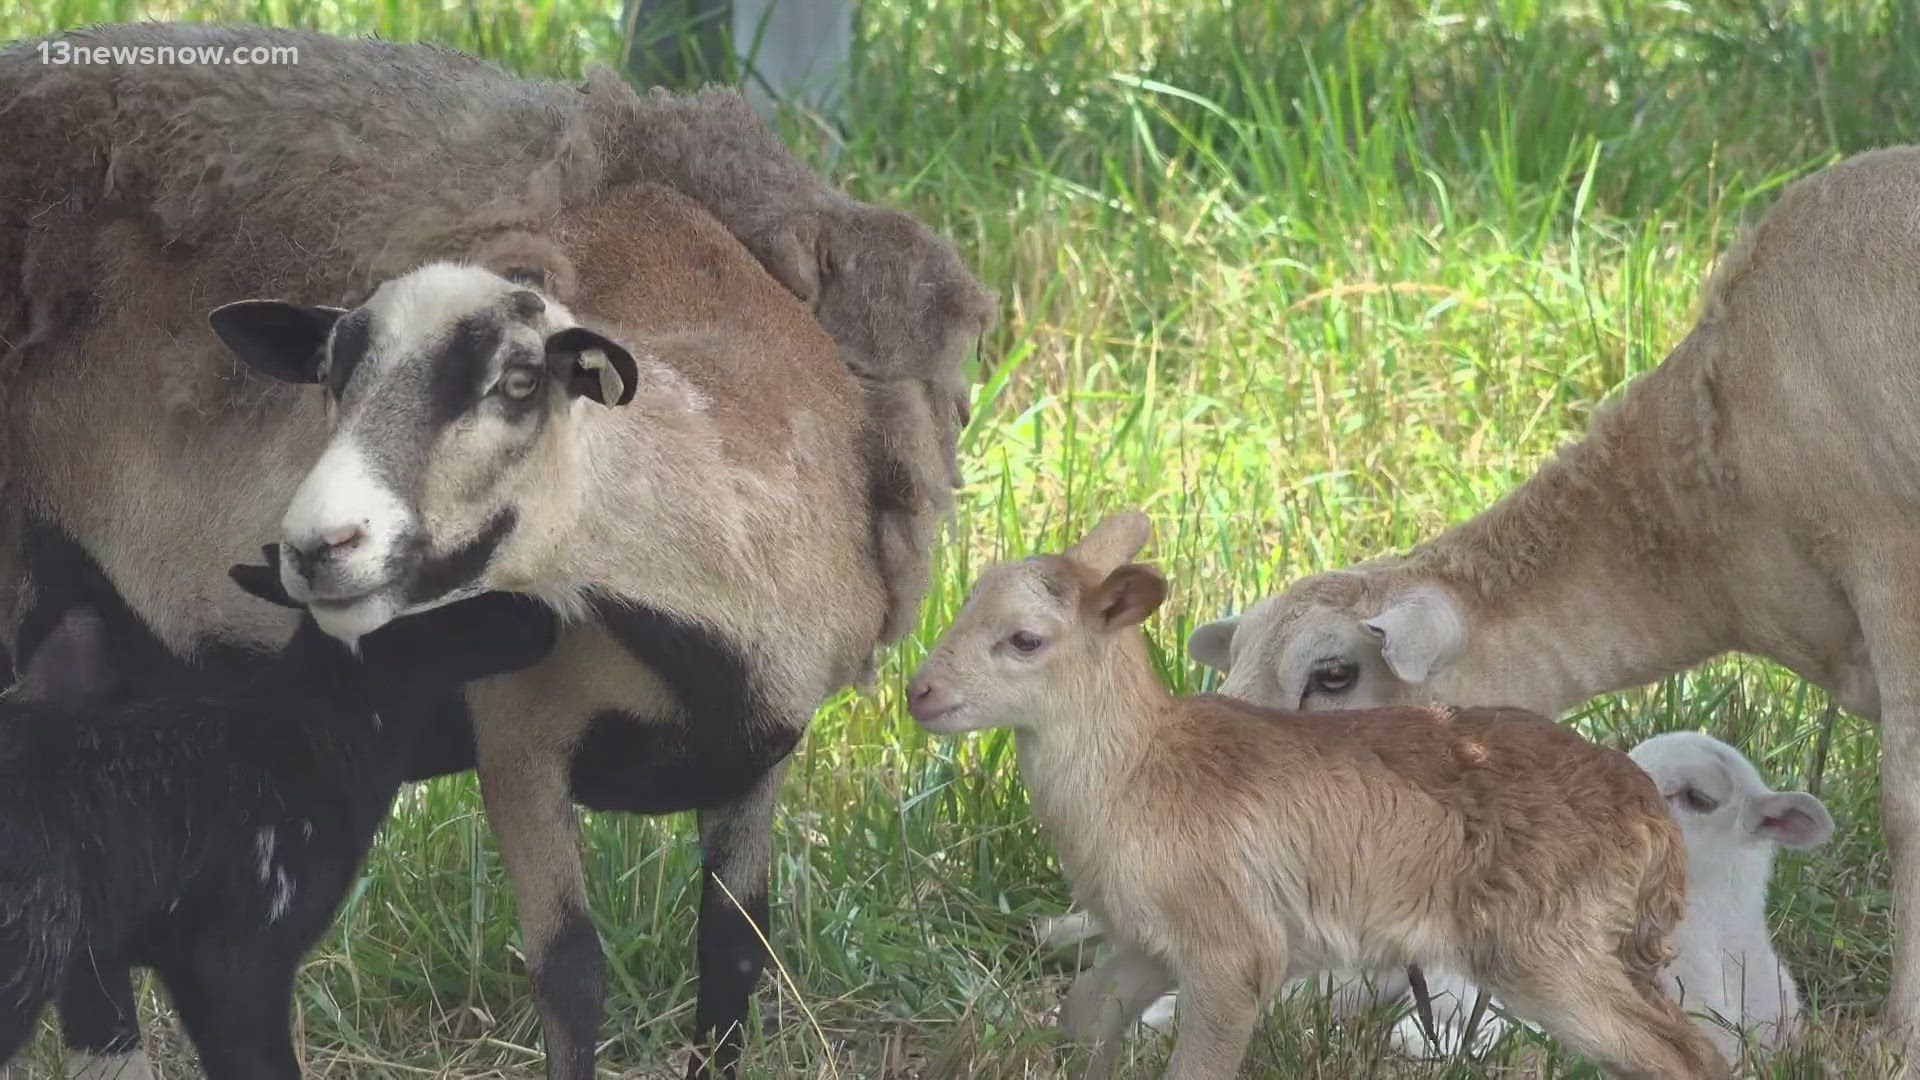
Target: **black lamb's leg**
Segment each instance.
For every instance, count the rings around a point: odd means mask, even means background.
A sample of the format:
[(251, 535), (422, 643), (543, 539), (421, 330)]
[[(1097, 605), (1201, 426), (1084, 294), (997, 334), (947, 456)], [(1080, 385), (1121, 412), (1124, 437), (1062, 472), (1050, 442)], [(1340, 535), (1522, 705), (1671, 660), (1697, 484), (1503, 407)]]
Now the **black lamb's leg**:
[(769, 906), (771, 834), (774, 808), (785, 766), (784, 761), (768, 770), (736, 801), (697, 813), (705, 866), (698, 926), (698, 988), (695, 1041), (687, 1072), (688, 1080), (708, 1080), (715, 1071), (725, 1078), (734, 1078), (743, 1044), (751, 997), (770, 953), (765, 945)]
[(58, 1004), (63, 1040), (69, 1059), (68, 1069), (71, 1080), (151, 1080), (154, 1073), (144, 1053), (130, 970), (124, 965), (84, 955), (73, 958)]
[(159, 970), (209, 1080), (302, 1080), (291, 1032), (292, 997), (300, 956), (288, 956), (262, 942), (225, 942), (197, 945), (186, 962), (165, 965)]
[(67, 942), (59, 942), (41, 934), (43, 927), (29, 924), (27, 919), (15, 918), (11, 922), (0, 920), (0, 1077), (8, 1076), (8, 1064), (31, 1040), (37, 1029), (39, 1018), (60, 988), (59, 966), (70, 946), (70, 930)]

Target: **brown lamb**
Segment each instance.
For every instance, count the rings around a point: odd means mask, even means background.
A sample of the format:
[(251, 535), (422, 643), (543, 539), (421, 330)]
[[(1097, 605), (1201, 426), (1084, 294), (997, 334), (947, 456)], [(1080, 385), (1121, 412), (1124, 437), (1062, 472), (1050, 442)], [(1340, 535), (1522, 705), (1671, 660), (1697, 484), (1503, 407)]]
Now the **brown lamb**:
[(1291, 978), (1337, 968), (1376, 970), (1416, 965), (1468, 975), (1519, 1014), (1616, 1075), (1674, 1080), (1729, 1076), (1727, 1063), (1655, 984), (1685, 906), (1686, 860), (1682, 839), (1651, 779), (1627, 757), (1524, 710), (1395, 708), (1326, 716), (1268, 709), (1212, 694), (1175, 699), (1154, 672), (1139, 625), (1165, 599), (1165, 579), (1132, 559), (1150, 536), (1145, 516), (1117, 513), (1064, 553), (989, 567), (918, 673), (909, 694), (915, 719), (937, 734), (1012, 726), (1023, 776), (1079, 899), (1115, 940), (1114, 954), (1076, 981), (1061, 1018), (1068, 1033), (1096, 1044), (1088, 1076), (1105, 1076), (1119, 1060), (1119, 1036), (1144, 1007), (1177, 983), (1181, 990), (1171, 1079), (1231, 1078), (1239, 1067), (1262, 1006)]

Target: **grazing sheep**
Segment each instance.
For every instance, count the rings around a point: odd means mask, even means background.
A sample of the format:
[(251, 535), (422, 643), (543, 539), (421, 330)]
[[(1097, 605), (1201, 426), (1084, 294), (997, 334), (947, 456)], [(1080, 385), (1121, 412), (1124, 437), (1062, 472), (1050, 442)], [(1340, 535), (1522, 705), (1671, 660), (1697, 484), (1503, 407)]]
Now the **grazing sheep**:
[(1881, 724), (1883, 809), (1896, 925), (1888, 1026), (1910, 1040), (1920, 1033), (1920, 580), (1920, 488), (1911, 462), (1920, 452), (1920, 322), (1912, 318), (1920, 226), (1920, 147), (1864, 152), (1790, 185), (1753, 232), (1724, 256), (1708, 284), (1697, 323), (1665, 360), (1596, 412), (1588, 431), (1492, 507), (1406, 552), (1302, 579), (1238, 617), (1197, 627), (1189, 643), (1192, 656), (1228, 672), (1221, 692), (1277, 706), (1309, 709), (1402, 703), (1511, 704), (1555, 715), (1599, 694), (1651, 682), (1731, 650), (1771, 659), (1827, 691), (1841, 708)]
[[(730, 1063), (763, 955), (759, 930), (726, 900), (716, 876), (753, 912), (764, 908), (775, 768), (825, 693), (868, 675), (873, 650), (904, 633), (928, 584), (928, 557), (959, 478), (953, 452), (968, 406), (963, 359), (994, 319), (992, 296), (965, 271), (952, 245), (903, 213), (850, 200), (804, 169), (733, 91), (637, 95), (603, 68), (578, 87), (516, 78), (450, 50), (265, 28), (139, 23), (62, 34), (80, 45), (296, 45), (297, 66), (42, 65), (33, 41), (0, 50), (0, 415), (0, 639), (27, 653), (76, 596), (68, 565), (92, 559), (142, 622), (131, 685), (142, 692), (240, 649), (277, 647), (293, 628), (286, 612), (232, 594), (223, 571), (265, 542), (326, 441), (326, 394), (277, 386), (233, 362), (202, 318), (214, 306), (267, 293), (311, 304), (359, 305), (379, 283), (436, 259), (471, 261), (512, 277), (624, 336), (653, 334), (726, 356), (727, 382), (684, 386), (693, 456), (715, 451), (693, 402), (742, 420), (708, 476), (665, 477), (694, 510), (724, 518), (711, 532), (659, 528), (683, 516), (599, 506), (606, 560), (672, 558), (657, 534), (687, 545), (662, 587), (698, 595), (691, 607), (615, 613), (623, 640), (592, 624), (569, 630), (550, 664), (473, 695), (474, 733), (456, 709), (442, 709), (412, 766), (416, 778), (479, 765), (489, 810), (512, 879), (553, 1078), (589, 1076), (600, 1026), (602, 958), (589, 922), (569, 792), (588, 808), (699, 812), (706, 865), (695, 1038)], [(100, 1027), (121, 1044), (135, 1037), (124, 977), (102, 970), (99, 986), (62, 1001), (63, 1019), (106, 1014)], [(831, 407), (786, 410), (786, 387), (833, 384)], [(618, 465), (630, 473), (685, 465), (679, 452)], [(795, 617), (767, 617), (762, 598), (783, 588)], [(804, 487), (812, 467), (838, 476), (831, 493)], [(537, 530), (523, 528), (508, 546), (531, 550)], [(826, 520), (810, 535), (791, 523)]]
[[(211, 1080), (300, 1077), (290, 1026), (293, 985), (302, 957), (326, 933), (405, 777), (408, 750), (432, 699), (465, 682), (535, 664), (554, 645), (558, 622), (549, 608), (522, 597), (491, 593), (404, 619), (362, 639), (357, 654), (304, 618), (282, 653), (246, 681), (117, 703), (104, 616), (93, 608), (73, 608), (30, 656), (25, 671), (0, 706), (0, 1066), (32, 1036), (39, 1014), (72, 974), (95, 963), (151, 966), (165, 984)], [(234, 578), (257, 595), (282, 601), (274, 568), (238, 566)]]
[(1726, 1064), (1654, 983), (1685, 901), (1682, 839), (1648, 777), (1628, 760), (1536, 715), (1510, 709), (1385, 709), (1331, 717), (1264, 709), (1214, 694), (1175, 699), (1154, 672), (1139, 625), (1165, 598), (1165, 579), (1132, 559), (1150, 536), (1143, 514), (1114, 514), (1064, 554), (990, 566), (915, 676), (908, 701), (917, 722), (940, 735), (1011, 726), (1033, 805), (1081, 899), (1117, 941), (1114, 954), (1074, 983), (1062, 1025), (1096, 1044), (1091, 1076), (1111, 1071), (1124, 1027), (1177, 980), (1182, 997), (1169, 1076), (1181, 1080), (1234, 1076), (1262, 1006), (1289, 976), (1337, 968), (1369, 970), (1415, 963), (1467, 971), (1566, 1043), (1621, 1076), (1683, 1078), (1729, 1076)]

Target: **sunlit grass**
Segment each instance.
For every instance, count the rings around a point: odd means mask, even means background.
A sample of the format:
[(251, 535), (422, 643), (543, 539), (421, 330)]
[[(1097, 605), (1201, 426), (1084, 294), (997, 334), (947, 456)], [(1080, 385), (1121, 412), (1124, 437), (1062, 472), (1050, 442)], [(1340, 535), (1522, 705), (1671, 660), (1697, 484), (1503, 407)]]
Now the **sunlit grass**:
[[(1846, 152), (1910, 138), (1920, 120), (1920, 13), (1897, 0), (1283, 4), (1262, 0), (876, 0), (863, 6), (864, 44), (836, 174), (857, 196), (904, 205), (952, 234), (1003, 302), (1002, 324), (985, 346), (959, 516), (916, 636), (895, 651), (874, 690), (830, 702), (798, 756), (780, 818), (774, 939), (793, 983), (768, 982), (752, 1066), (762, 1075), (1051, 1076), (1055, 1059), (1041, 1018), (1076, 957), (1034, 955), (1023, 934), (1031, 916), (1063, 908), (1067, 891), (1026, 809), (1005, 738), (936, 743), (904, 722), (900, 685), (987, 560), (1056, 546), (1115, 506), (1145, 507), (1176, 590), (1153, 627), (1173, 683), (1207, 685), (1183, 655), (1185, 630), (1304, 573), (1407, 545), (1487, 504), (1583, 426), (1594, 405), (1679, 340), (1716, 252), (1791, 179)], [(425, 785), (393, 820), (341, 922), (300, 987), (311, 1066), (324, 1075), (528, 1075), (539, 1045), (505, 884), (470, 776)], [(1884, 996), (1890, 933), (1872, 728), (1841, 716), (1816, 776), (1826, 699), (1775, 668), (1739, 659), (1592, 705), (1573, 721), (1620, 747), (1658, 730), (1703, 725), (1744, 747), (1780, 785), (1818, 784), (1841, 824), (1832, 846), (1781, 862), (1771, 913), (1812, 1008), (1828, 1020), (1807, 1054), (1774, 1063), (1775, 1076), (1809, 1076), (1814, 1056), (1837, 1055), (1843, 1075), (1875, 1074), (1856, 1037)], [(595, 916), (614, 964), (606, 1062), (620, 1075), (669, 1075), (691, 1008), (695, 851), (689, 822), (600, 815), (585, 828)], [(243, 18), (456, 43), (528, 72), (571, 76), (621, 47), (613, 3), (236, 0), (208, 5), (58, 0), (0, 12), (0, 33), (21, 34), (104, 19), (161, 16)], [(1268, 1028), (1254, 1058), (1274, 1076), (1392, 1076), (1377, 1023), (1337, 1032), (1301, 1017)], [(1592, 1076), (1523, 1040), (1501, 1062), (1427, 1075)], [(826, 161), (816, 125), (789, 125), (804, 151)]]

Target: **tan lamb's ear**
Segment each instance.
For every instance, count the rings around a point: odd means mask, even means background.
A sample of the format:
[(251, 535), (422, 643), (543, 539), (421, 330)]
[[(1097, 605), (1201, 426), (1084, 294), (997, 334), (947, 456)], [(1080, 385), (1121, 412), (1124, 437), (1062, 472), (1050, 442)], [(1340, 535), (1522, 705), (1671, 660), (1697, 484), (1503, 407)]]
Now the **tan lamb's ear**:
[(1115, 569), (1104, 581), (1090, 589), (1082, 597), (1083, 610), (1104, 629), (1117, 630), (1143, 622), (1164, 600), (1168, 593), (1168, 582), (1157, 570), (1144, 564), (1130, 563)]
[(1123, 510), (1108, 516), (1083, 538), (1064, 552), (1063, 557), (1088, 570), (1098, 577), (1104, 578), (1137, 555), (1151, 538), (1152, 530), (1149, 518), (1139, 510)]
[(1397, 597), (1375, 617), (1362, 623), (1362, 628), (1379, 641), (1383, 658), (1396, 677), (1407, 684), (1423, 684), (1433, 673), (1456, 658), (1464, 645), (1465, 633), (1464, 621), (1453, 598), (1438, 588), (1424, 587), (1409, 591)]

